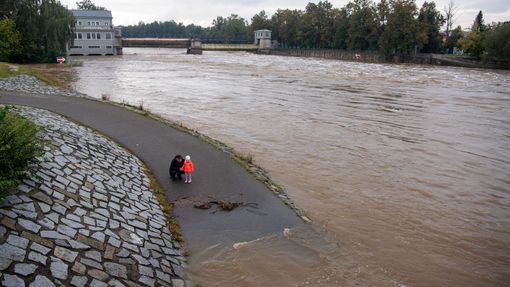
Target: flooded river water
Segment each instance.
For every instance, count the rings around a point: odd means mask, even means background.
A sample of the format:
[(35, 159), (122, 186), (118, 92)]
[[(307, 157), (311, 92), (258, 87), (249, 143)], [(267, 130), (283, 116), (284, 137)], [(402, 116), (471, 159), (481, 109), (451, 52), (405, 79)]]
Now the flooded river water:
[(314, 222), (311, 230), (293, 230), (234, 248), (213, 246), (195, 257), (201, 259), (191, 263), (188, 272), (191, 281), (206, 286), (507, 286), (510, 279), (510, 72), (429, 66), (368, 64), (327, 60), (255, 55), (242, 52), (205, 52), (200, 56), (185, 55), (185, 51), (169, 49), (125, 49), (122, 57), (85, 57), (83, 67), (78, 68), (77, 90), (99, 99), (104, 94), (114, 101), (139, 105), (166, 118), (183, 124), (222, 141), (244, 154), (253, 155), (255, 162), (268, 170), (274, 180), (284, 185), (290, 196)]

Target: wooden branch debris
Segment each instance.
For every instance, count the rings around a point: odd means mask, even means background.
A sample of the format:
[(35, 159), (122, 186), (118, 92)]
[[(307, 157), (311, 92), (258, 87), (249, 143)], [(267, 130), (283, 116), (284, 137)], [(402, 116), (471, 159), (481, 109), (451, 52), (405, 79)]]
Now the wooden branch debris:
[(250, 206), (255, 207), (253, 203), (246, 204), (238, 202), (221, 201), (217, 201), (213, 200), (213, 201), (204, 202), (200, 202), (195, 204), (194, 207), (200, 209), (208, 209), (212, 208), (213, 205), (215, 205), (220, 209), (224, 211), (231, 211), (238, 207), (248, 205), (246, 206)]

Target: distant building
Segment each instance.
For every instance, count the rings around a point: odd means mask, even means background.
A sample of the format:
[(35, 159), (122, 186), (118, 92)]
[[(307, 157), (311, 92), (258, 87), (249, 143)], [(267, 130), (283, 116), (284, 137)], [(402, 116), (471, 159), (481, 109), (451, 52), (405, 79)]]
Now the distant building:
[(269, 49), (272, 47), (271, 38), (271, 30), (263, 29), (261, 30), (257, 30), (253, 33), (255, 33), (255, 39), (254, 44), (259, 46), (260, 49)]
[(114, 27), (112, 21), (113, 17), (111, 11), (87, 10), (70, 10), (75, 18), (74, 43), (70, 48), (69, 53), (71, 55), (113, 55), (122, 54), (121, 37), (120, 29)]

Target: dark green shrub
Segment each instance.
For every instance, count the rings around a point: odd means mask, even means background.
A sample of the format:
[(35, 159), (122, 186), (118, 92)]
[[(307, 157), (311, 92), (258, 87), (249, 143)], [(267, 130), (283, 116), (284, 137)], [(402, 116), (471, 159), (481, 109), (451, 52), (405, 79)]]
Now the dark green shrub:
[(30, 164), (36, 162), (36, 157), (43, 155), (43, 142), (37, 137), (38, 127), (29, 120), (12, 112), (10, 107), (2, 107), (0, 110), (0, 200), (2, 200), (8, 191), (18, 185), (21, 179), (26, 176)]

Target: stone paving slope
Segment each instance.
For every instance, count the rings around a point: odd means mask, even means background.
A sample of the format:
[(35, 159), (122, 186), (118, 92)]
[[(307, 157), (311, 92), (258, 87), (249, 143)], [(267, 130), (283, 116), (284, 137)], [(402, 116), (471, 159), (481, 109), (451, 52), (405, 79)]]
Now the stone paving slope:
[(141, 161), (112, 142), (86, 128), (73, 123), (60, 116), (44, 110), (29, 108), (16, 108), (17, 112), (32, 119), (35, 123), (43, 128), (42, 133), (48, 142), (44, 155), (36, 168), (36, 173), (19, 185), (16, 192), (6, 197), (0, 206), (0, 281), (2, 286), (185, 286), (182, 277), (182, 257), (179, 244), (172, 241), (162, 211), (149, 186), (149, 180), (144, 173)]
[[(107, 135), (126, 147), (140, 158), (152, 171), (170, 201), (176, 201), (174, 213), (182, 229), (187, 247), (191, 253), (191, 261), (196, 253), (216, 244), (232, 244), (236, 242), (252, 240), (304, 224), (298, 215), (226, 154), (190, 135), (176, 130), (158, 121), (109, 104), (82, 98), (0, 91), (0, 99), (0, 103), (10, 103), (44, 108), (70, 117)], [(168, 169), (171, 158), (177, 153), (190, 154), (196, 168), (192, 184), (173, 183), (169, 180)], [(253, 203), (255, 207), (241, 207), (229, 212), (210, 210), (200, 210), (193, 207), (193, 201), (224, 200), (248, 203)], [(0, 90), (2, 89), (2, 82), (0, 78)]]
[(76, 96), (81, 96), (77, 93), (66, 91), (56, 87), (50, 86), (40, 81), (36, 78), (32, 76), (28, 75), (21, 75), (13, 77), (0, 78), (0, 89), (7, 91), (20, 91), (30, 93), (35, 93), (49, 95)]

